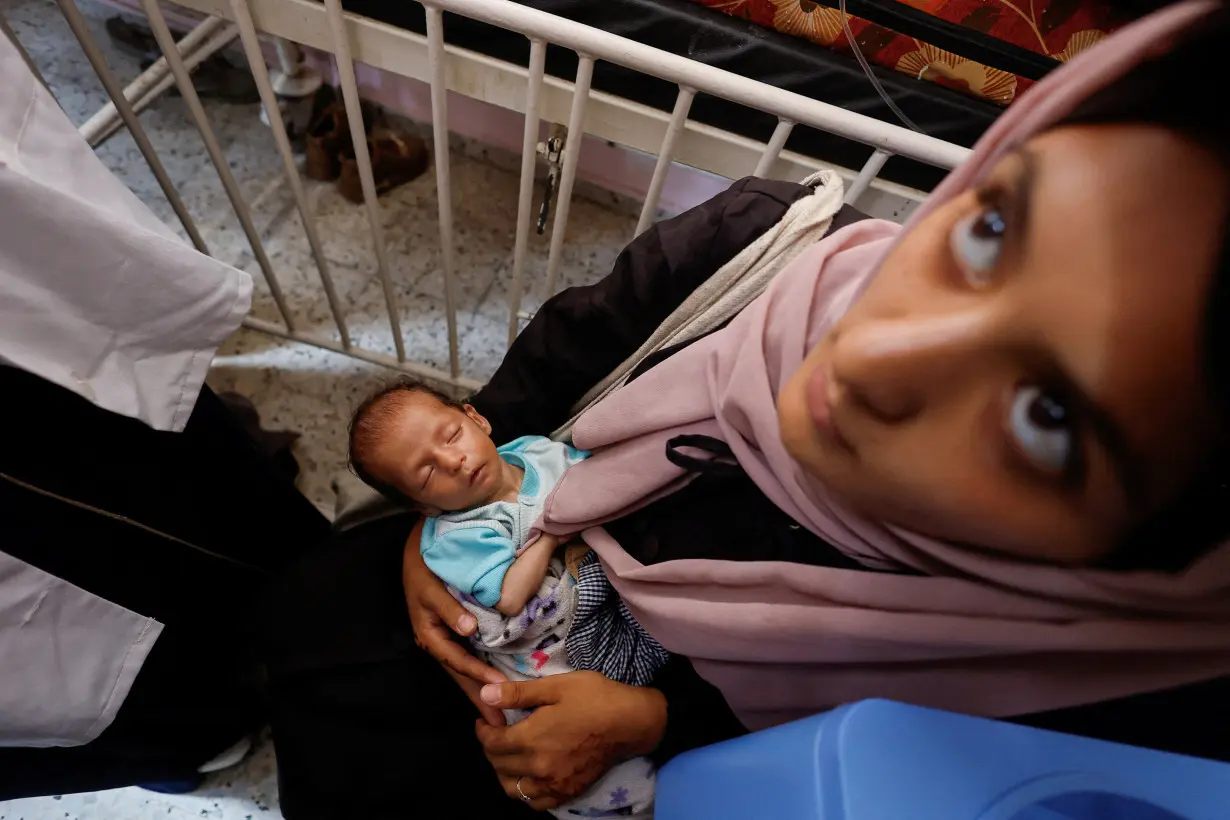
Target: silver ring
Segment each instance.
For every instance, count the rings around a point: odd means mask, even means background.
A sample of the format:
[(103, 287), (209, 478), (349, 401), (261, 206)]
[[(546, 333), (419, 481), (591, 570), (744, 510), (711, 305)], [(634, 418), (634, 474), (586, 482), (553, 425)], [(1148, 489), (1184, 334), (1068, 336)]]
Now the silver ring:
[(531, 803), (532, 799), (524, 793), (521, 784), (524, 779), (524, 776), (518, 778), (516, 785), (516, 790), (521, 800), (527, 803)]

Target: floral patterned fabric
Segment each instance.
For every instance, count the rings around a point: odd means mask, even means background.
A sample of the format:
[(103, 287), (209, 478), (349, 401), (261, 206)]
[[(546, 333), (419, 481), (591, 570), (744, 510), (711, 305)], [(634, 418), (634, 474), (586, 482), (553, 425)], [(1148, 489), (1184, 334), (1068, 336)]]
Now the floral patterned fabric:
[[(1129, 20), (1105, 0), (899, 0), (914, 8), (1063, 62), (1086, 49)], [(981, 64), (851, 15), (849, 24), (860, 49), (869, 62), (1007, 106), (1032, 81)], [(808, 0), (693, 0), (698, 3), (847, 54), (851, 49), (843, 29), (840, 11)]]

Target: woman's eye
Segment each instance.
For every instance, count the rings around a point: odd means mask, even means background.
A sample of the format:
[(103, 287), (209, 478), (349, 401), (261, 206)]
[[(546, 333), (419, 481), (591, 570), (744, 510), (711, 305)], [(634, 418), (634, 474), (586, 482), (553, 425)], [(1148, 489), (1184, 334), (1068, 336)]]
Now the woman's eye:
[(956, 223), (950, 235), (950, 245), (953, 253), (971, 285), (977, 288), (986, 286), (997, 264), (1004, 245), (1007, 224), (999, 208), (989, 207), (965, 217)]
[(1009, 412), (1008, 427), (1019, 451), (1041, 471), (1052, 474), (1060, 474), (1069, 470), (1075, 457), (1075, 438), (1072, 414), (1064, 399), (1037, 386), (1022, 386), (1013, 395)]

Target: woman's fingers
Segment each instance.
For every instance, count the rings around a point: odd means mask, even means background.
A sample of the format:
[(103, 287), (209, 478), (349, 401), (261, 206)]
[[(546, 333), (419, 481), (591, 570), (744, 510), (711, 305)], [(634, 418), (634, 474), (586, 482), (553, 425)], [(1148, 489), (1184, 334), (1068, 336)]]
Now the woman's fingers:
[(512, 754), (504, 756), (490, 756), (489, 761), (498, 775), (513, 777), (523, 776), (541, 778), (547, 778), (550, 773), (541, 770), (541, 767), (535, 766), (531, 757), (525, 754)]
[(403, 584), (412, 618), (416, 616), (416, 609), (429, 613), (462, 637), (469, 637), (477, 627), (477, 621), (447, 590), (444, 585), (427, 567), (418, 547), (423, 526), (421, 520), (413, 528), (403, 552)]
[(491, 726), (479, 721), (476, 725), (476, 733), (507, 795), (511, 798), (527, 803), (537, 811), (544, 811), (558, 807), (567, 798), (552, 793), (545, 785), (534, 776), (530, 757), (520, 745), (509, 738), (508, 728)]
[(534, 680), (494, 682), (482, 688), (481, 697), (486, 703), (504, 709), (518, 709), (527, 710), (556, 703), (559, 699), (559, 677), (549, 677)]
[(488, 758), (494, 762), (494, 758), (519, 755), (525, 751), (524, 745), (516, 740), (516, 735), (510, 736), (511, 727), (480, 722), (476, 726), (476, 734)]
[(481, 684), (499, 684), (506, 679), (500, 672), (469, 653), (464, 647), (454, 641), (444, 631), (437, 631), (417, 636), (420, 646), (452, 673), (468, 678)]
[(527, 802), (529, 806), (537, 811), (545, 811), (556, 808), (564, 801), (546, 792), (544, 788), (535, 780), (529, 777), (521, 776), (510, 776), (500, 775), (500, 782), (506, 793), (510, 798), (523, 802)]
[(479, 696), (480, 683), (469, 677), (460, 674), (445, 666), (445, 671), (449, 674), (479, 711), (483, 722), (492, 726), (504, 726), (506, 722), (504, 714), (501, 710), (484, 703)]
[(425, 587), (422, 591), (422, 600), (425, 607), (431, 611), (444, 623), (460, 636), (468, 637), (477, 629), (477, 621), (447, 590), (443, 585), (436, 584)]

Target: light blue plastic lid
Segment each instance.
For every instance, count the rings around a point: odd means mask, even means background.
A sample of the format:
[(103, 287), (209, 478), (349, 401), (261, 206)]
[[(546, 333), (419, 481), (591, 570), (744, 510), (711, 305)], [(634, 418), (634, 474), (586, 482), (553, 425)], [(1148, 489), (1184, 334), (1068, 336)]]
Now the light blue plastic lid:
[(1225, 820), (1230, 817), (1230, 765), (883, 701), (867, 701), (680, 756), (659, 773), (657, 820), (710, 820), (789, 817), (793, 820), (1177, 820)]

